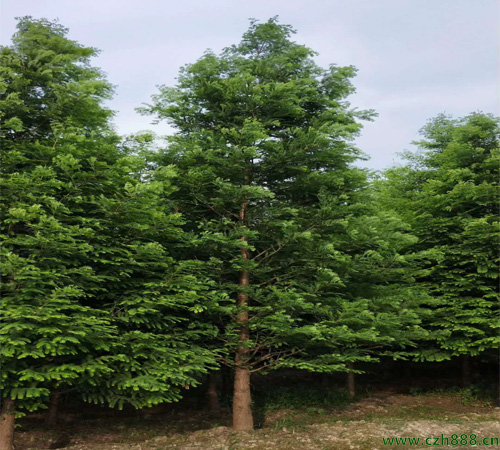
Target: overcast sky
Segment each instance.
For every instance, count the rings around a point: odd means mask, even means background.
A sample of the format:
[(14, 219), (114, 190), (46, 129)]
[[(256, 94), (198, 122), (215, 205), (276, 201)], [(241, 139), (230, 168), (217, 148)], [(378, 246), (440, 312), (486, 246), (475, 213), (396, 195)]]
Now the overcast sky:
[(61, 24), (70, 29), (69, 37), (85, 45), (99, 48), (103, 51), (93, 64), (105, 70), (109, 79), (117, 88), (111, 107), (117, 111), (115, 123), (120, 134), (150, 129), (163, 134), (169, 130), (164, 126), (152, 126), (150, 118), (137, 115), (134, 108), (149, 100), (159, 84), (174, 85), (179, 66), (195, 61), (208, 48), (217, 51), (239, 41), (251, 17), (264, 21), (278, 14), (281, 22), (289, 24), (298, 30), (295, 40), (319, 52), (316, 62), (325, 67), (331, 63), (356, 66), (359, 71), (354, 81), (358, 92), (349, 99), (354, 107), (375, 109), (380, 116), (372, 123), (366, 124), (357, 145), (372, 158), (364, 165), (376, 169), (386, 168), (397, 161), (396, 153), (411, 148), (410, 143), (427, 120), (442, 111), (459, 117), (476, 110), (499, 115), (500, 40), (499, 36), (500, 0), (181, 0), (0, 0), (0, 44), (8, 45), (15, 28), (15, 17), (29, 15), (36, 18), (59, 19)]

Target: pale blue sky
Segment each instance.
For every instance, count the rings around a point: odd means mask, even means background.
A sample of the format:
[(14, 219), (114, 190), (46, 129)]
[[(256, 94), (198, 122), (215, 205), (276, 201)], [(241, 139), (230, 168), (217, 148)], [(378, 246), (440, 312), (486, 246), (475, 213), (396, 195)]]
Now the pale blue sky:
[(281, 22), (291, 24), (298, 32), (295, 39), (319, 52), (318, 63), (326, 67), (330, 63), (355, 66), (360, 70), (354, 82), (358, 92), (350, 98), (352, 106), (375, 109), (380, 115), (373, 123), (366, 124), (358, 145), (372, 159), (363, 165), (377, 169), (390, 166), (396, 159), (395, 153), (406, 149), (428, 119), (443, 111), (459, 117), (475, 110), (499, 114), (500, 41), (499, 37), (500, 5), (498, 0), (211, 0), (162, 0), (0, 0), (0, 44), (7, 45), (16, 27), (14, 17), (28, 15), (38, 18), (60, 19), (60, 23), (70, 29), (70, 38), (103, 51), (93, 64), (101, 67), (117, 87), (111, 106), (116, 112), (115, 123), (119, 133), (129, 133), (150, 128), (162, 134), (169, 130), (164, 126), (152, 126), (149, 118), (138, 115), (133, 109), (150, 99), (158, 84), (174, 85), (179, 66), (195, 61), (208, 48), (218, 51), (238, 41), (248, 26), (248, 17), (264, 21), (279, 14)]

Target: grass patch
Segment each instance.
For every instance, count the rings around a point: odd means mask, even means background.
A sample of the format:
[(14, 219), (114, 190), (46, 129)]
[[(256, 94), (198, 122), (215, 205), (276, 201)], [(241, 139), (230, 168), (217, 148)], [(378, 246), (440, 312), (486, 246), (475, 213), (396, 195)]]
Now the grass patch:
[(286, 429), (290, 431), (299, 431), (303, 430), (313, 423), (328, 421), (328, 414), (333, 410), (341, 410), (346, 408), (353, 400), (345, 389), (297, 385), (279, 386), (273, 389), (256, 391), (254, 395), (254, 413), (257, 427), (261, 429), (265, 425), (277, 430)]
[(443, 396), (453, 396), (458, 395), (461, 399), (461, 403), (465, 406), (490, 406), (494, 403), (496, 392), (496, 387), (486, 383), (478, 383), (464, 388), (458, 387), (452, 387), (445, 389), (441, 388), (437, 389), (432, 389), (412, 388), (409, 393), (411, 396), (434, 396), (438, 395)]
[(309, 412), (321, 414), (326, 412), (326, 410), (345, 408), (352, 400), (349, 396), (347, 390), (339, 388), (324, 388), (292, 386), (283, 386), (270, 390), (256, 393), (255, 398), (255, 403), (257, 407), (264, 408), (267, 412), (285, 409), (302, 410)]

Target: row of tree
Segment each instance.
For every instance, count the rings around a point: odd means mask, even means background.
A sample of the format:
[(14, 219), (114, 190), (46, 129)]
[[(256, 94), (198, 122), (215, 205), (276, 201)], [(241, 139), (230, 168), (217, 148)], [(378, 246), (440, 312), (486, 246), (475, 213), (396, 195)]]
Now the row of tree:
[(377, 362), (381, 356), (438, 362), (455, 356), (494, 355), (499, 342), (497, 276), (499, 120), (491, 115), (476, 113), (458, 120), (441, 115), (422, 130), (421, 152), (407, 155), (408, 164), (391, 170), (378, 178), (353, 164), (363, 156), (353, 144), (363, 121), (372, 119), (374, 112), (352, 109), (346, 99), (353, 91), (354, 67), (317, 67), (313, 51), (290, 40), (293, 29), (272, 19), (265, 23), (252, 22), (241, 42), (216, 55), (210, 52), (181, 70), (176, 88), (163, 87), (141, 111), (167, 121), (177, 129), (164, 146), (149, 132), (120, 139), (111, 127), (112, 113), (104, 105), (113, 90), (100, 71), (89, 64), (96, 51), (67, 38), (67, 29), (54, 22), (21, 18), (11, 46), (0, 48), (2, 291), (0, 340), (2, 407), (0, 450), (11, 449), (15, 415), (56, 404), (60, 394), (71, 391), (88, 402), (140, 408), (180, 400), (184, 389), (198, 385), (205, 375), (228, 365), (234, 371), (233, 424), (236, 430), (252, 430), (250, 374), (288, 367), (323, 373), (339, 372), (356, 373), (356, 362)]

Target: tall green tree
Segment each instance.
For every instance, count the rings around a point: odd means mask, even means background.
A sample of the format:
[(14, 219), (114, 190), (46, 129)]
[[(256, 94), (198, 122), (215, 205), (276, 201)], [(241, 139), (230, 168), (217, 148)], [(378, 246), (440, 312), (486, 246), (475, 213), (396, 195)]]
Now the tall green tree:
[(431, 120), (421, 131), (423, 139), (417, 142), (420, 148), (418, 153), (405, 155), (408, 161), (407, 165), (387, 171), (384, 185), (386, 206), (397, 210), (411, 226), (419, 240), (413, 249), (430, 251), (434, 254), (429, 273), (418, 278), (420, 285), (429, 291), (434, 300), (433, 312), (426, 324), (438, 346), (423, 345), (419, 350), (418, 357), (423, 360), (441, 360), (456, 356), (468, 357), (482, 354), (486, 351), (498, 348), (499, 341), (498, 300), (498, 240), (499, 222), (498, 217), (499, 139), (499, 119), (487, 114), (474, 113), (457, 120), (443, 114)]
[[(165, 167), (152, 182), (144, 159), (134, 146), (122, 145), (110, 126), (111, 112), (102, 105), (113, 91), (99, 70), (90, 66), (90, 59), (97, 51), (67, 39), (67, 30), (59, 24), (27, 17), (20, 19), (12, 46), (0, 48), (1, 176), (2, 296), (0, 338), (0, 376), (3, 413), (7, 419), (0, 422), (1, 450), (11, 449), (14, 425), (13, 411), (34, 410), (47, 404), (49, 395), (74, 390), (86, 399), (120, 406), (127, 402), (139, 407), (178, 399), (184, 386), (195, 384), (214, 357), (195, 340), (200, 334), (193, 317), (208, 288), (191, 274), (200, 271), (195, 262), (178, 265), (168, 249), (183, 246), (182, 219), (175, 211), (167, 211), (163, 200), (172, 189), (173, 170)], [(156, 320), (153, 315), (161, 310), (162, 320)], [(161, 234), (165, 246), (155, 240)]]
[(316, 294), (323, 304), (322, 314), (313, 319), (325, 328), (324, 336), (315, 343), (315, 351), (309, 351), (310, 357), (339, 362), (347, 361), (348, 372), (347, 383), (350, 395), (355, 395), (354, 373), (358, 372), (355, 362), (378, 362), (382, 356), (397, 359), (407, 359), (417, 343), (428, 338), (428, 334), (422, 325), (429, 312), (427, 307), (428, 295), (415, 282), (416, 276), (426, 274), (426, 269), (422, 267), (423, 252), (418, 253), (411, 250), (417, 239), (411, 232), (410, 227), (395, 213), (384, 209), (377, 198), (379, 194), (371, 192), (365, 200), (364, 214), (350, 218), (346, 224), (346, 234), (340, 242), (338, 233), (325, 236), (327, 245), (332, 245), (346, 256), (341, 266), (336, 261), (326, 260), (320, 262), (325, 270), (335, 271), (336, 279), (320, 278), (315, 286)]
[(337, 284), (338, 275), (319, 261), (334, 260), (340, 267), (348, 256), (331, 239), (327, 246), (321, 236), (336, 235), (341, 242), (346, 233), (347, 219), (360, 213), (359, 198), (366, 185), (366, 174), (351, 164), (361, 155), (351, 142), (362, 127), (357, 120), (371, 118), (371, 112), (353, 110), (345, 99), (354, 89), (349, 79), (355, 75), (355, 68), (331, 66), (327, 69), (319, 68), (313, 60), (313, 51), (290, 40), (293, 29), (272, 19), (265, 23), (253, 22), (240, 43), (224, 50), (220, 57), (209, 51), (196, 62), (181, 69), (177, 87), (162, 87), (151, 105), (141, 110), (171, 124), (178, 130), (159, 157), (159, 165), (174, 164), (178, 169), (177, 191), (172, 197), (186, 218), (186, 230), (198, 236), (193, 250), (200, 259), (214, 261), (213, 275), (220, 293), (218, 307), (212, 310), (223, 343), (221, 361), (234, 367), (233, 425), (236, 430), (252, 430), (250, 374), (286, 365), (320, 371), (345, 370), (345, 363), (357, 359), (340, 356), (333, 360), (305, 362), (310, 343), (325, 337), (331, 328), (315, 321), (325, 309), (313, 285), (323, 279)]
[[(407, 223), (396, 213), (383, 207), (378, 189), (370, 188), (365, 190), (356, 206), (356, 212), (337, 224), (337, 228), (327, 229), (318, 237), (316, 257), (312, 259), (314, 266), (320, 270), (320, 276), (315, 276), (312, 266), (310, 272), (310, 282), (306, 279), (301, 282), (319, 302), (314, 315), (309, 318), (310, 325), (321, 329), (323, 334), (310, 341), (305, 354), (286, 362), (305, 368), (337, 367), (341, 370), (348, 369), (347, 380), (350, 394), (355, 395), (354, 374), (361, 372), (355, 362), (378, 362), (381, 357), (408, 358), (419, 341), (427, 338), (428, 333), (422, 327), (422, 322), (429, 313), (427, 306), (428, 298), (425, 291), (415, 284), (415, 278), (427, 273), (421, 262), (426, 257), (425, 253), (411, 250), (417, 240)], [(336, 257), (331, 257), (332, 250), (336, 251)]]
[[(0, 86), (2, 178), (2, 281), (1, 374), (3, 407), (11, 412), (15, 406), (36, 409), (55, 387), (73, 384), (74, 380), (107, 370), (103, 359), (116, 333), (107, 314), (81, 300), (94, 294), (103, 280), (89, 265), (92, 247), (89, 243), (95, 233), (95, 220), (83, 212), (89, 204), (99, 203), (89, 199), (102, 192), (103, 183), (109, 182), (110, 167), (117, 158), (116, 137), (110, 132), (108, 122), (111, 112), (102, 107), (101, 102), (110, 96), (111, 87), (96, 69), (89, 67), (88, 59), (96, 52), (67, 39), (64, 27), (44, 20), (38, 21), (25, 17), (20, 20), (12, 46), (0, 48)], [(8, 420), (2, 421), (2, 448), (10, 448), (13, 430), (13, 418), (11, 414)]]

